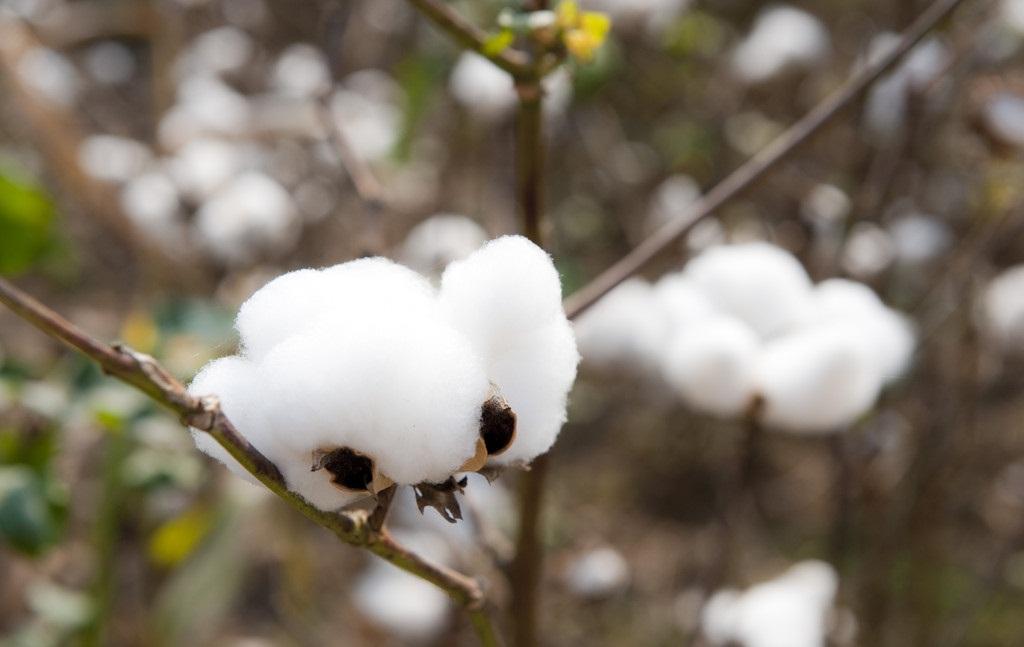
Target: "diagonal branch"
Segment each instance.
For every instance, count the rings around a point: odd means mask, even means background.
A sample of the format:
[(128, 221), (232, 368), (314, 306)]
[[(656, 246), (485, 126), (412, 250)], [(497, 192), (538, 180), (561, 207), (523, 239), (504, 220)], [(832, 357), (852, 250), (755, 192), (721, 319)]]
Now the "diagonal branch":
[(313, 521), (329, 530), (345, 543), (366, 549), (408, 572), (436, 585), (467, 611), (483, 645), (496, 645), (489, 621), (484, 612), (484, 597), (478, 582), (472, 578), (443, 566), (431, 563), (395, 542), (382, 527), (383, 519), (364, 512), (327, 512), (314, 507), (299, 495), (289, 490), (278, 468), (257, 449), (247, 442), (221, 410), (217, 397), (196, 397), (152, 358), (122, 345), (111, 346), (100, 342), (5, 279), (0, 278), (0, 301), (21, 317), (49, 336), (75, 349), (99, 364), (105, 372), (138, 389), (179, 416), (183, 423), (209, 433), (242, 466), (270, 490)]
[(496, 65), (516, 78), (529, 77), (535, 73), (527, 57), (517, 50), (507, 49), (496, 53), (487, 51), (487, 34), (472, 24), (438, 0), (408, 0), (408, 2), (422, 13), (461, 46), (477, 53), (489, 59)]
[(565, 311), (570, 318), (576, 318), (610, 291), (640, 270), (692, 230), (694, 226), (752, 185), (814, 135), (827, 123), (846, 108), (881, 76), (890, 69), (942, 20), (961, 4), (962, 0), (936, 0), (904, 31), (897, 46), (876, 61), (864, 67), (802, 118), (712, 189), (683, 213), (659, 229), (620, 260), (565, 300)]

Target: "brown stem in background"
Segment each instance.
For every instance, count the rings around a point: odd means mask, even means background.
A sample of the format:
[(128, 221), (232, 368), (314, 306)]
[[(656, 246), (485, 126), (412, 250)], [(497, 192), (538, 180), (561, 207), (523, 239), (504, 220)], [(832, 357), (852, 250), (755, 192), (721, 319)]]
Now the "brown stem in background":
[(565, 309), (568, 316), (574, 319), (614, 288), (640, 270), (691, 231), (693, 227), (760, 179), (847, 107), (882, 75), (891, 68), (943, 19), (949, 15), (964, 0), (936, 0), (904, 31), (897, 46), (872, 64), (867, 65), (762, 150), (728, 176), (684, 212), (663, 226), (619, 261), (565, 300)]
[(349, 512), (327, 512), (314, 507), (299, 495), (289, 490), (278, 468), (241, 435), (221, 410), (216, 397), (196, 397), (152, 358), (122, 346), (110, 346), (95, 339), (6, 280), (0, 277), (0, 301), (21, 317), (49, 336), (77, 350), (99, 364), (105, 372), (134, 387), (178, 415), (184, 424), (209, 433), (236, 461), (270, 490), (313, 521), (331, 531), (344, 543), (365, 548), (402, 569), (435, 585), (466, 610), (482, 644), (488, 646), (497, 644), (484, 609), (484, 597), (479, 585), (474, 579), (440, 565), (433, 564), (396, 543), (383, 528), (383, 513)]

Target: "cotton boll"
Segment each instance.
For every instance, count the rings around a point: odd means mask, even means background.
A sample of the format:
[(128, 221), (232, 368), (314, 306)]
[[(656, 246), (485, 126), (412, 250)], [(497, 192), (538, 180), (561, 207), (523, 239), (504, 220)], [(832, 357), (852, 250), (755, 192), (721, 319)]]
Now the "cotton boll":
[(566, 576), (566, 583), (572, 592), (582, 597), (594, 599), (604, 598), (621, 590), (628, 584), (630, 575), (629, 565), (618, 551), (609, 547), (590, 550), (576, 558), (569, 566)]
[(883, 377), (887, 380), (894, 379), (904, 372), (909, 362), (915, 346), (915, 336), (912, 326), (906, 318), (886, 306), (871, 289), (862, 284), (843, 279), (829, 279), (819, 284), (815, 289), (813, 310), (816, 321), (828, 323), (845, 323), (854, 325), (870, 346), (874, 357), (873, 362), (881, 369)]
[(328, 296), (327, 280), (321, 271), (310, 269), (300, 269), (277, 277), (259, 289), (240, 306), (235, 325), (240, 335), (240, 343), (243, 353), (252, 360), (261, 360), (278, 344), (307, 324), (321, 311)]
[(766, 243), (755, 242), (711, 248), (689, 262), (684, 271), (687, 278), (706, 295), (715, 307), (724, 313), (738, 317), (765, 338), (781, 333), (803, 316), (810, 294), (810, 280), (800, 263), (786, 251)]
[(685, 327), (678, 332), (664, 354), (663, 370), (667, 380), (693, 408), (715, 415), (730, 416), (741, 415), (754, 401), (754, 370), (759, 342), (753, 331), (739, 320), (719, 316)]
[[(480, 362), (466, 340), (438, 316), (417, 316), (406, 319), (402, 299), (390, 299), (373, 308), (352, 307), (328, 315), (274, 347), (260, 366), (261, 377), (273, 390), (267, 394), (281, 404), (268, 414), (268, 420), (275, 428), (291, 430), (279, 440), (297, 455), (308, 456), (310, 466), (316, 451), (345, 447), (372, 458), (382, 473), (399, 483), (441, 482), (474, 454), (478, 436), (481, 406), (487, 398), (489, 384)], [(323, 474), (323, 483), (329, 487), (329, 475)]]
[(585, 312), (574, 324), (581, 354), (586, 361), (598, 366), (611, 367), (618, 365), (634, 366), (646, 370), (658, 366), (670, 329), (669, 319), (654, 289), (644, 280), (635, 278), (623, 282)]
[(189, 142), (176, 153), (168, 162), (169, 172), (182, 193), (195, 200), (203, 200), (208, 198), (219, 188), (242, 170), (246, 156), (243, 148), (235, 144), (218, 139), (200, 138)]
[(161, 241), (178, 242), (183, 233), (179, 219), (180, 213), (180, 201), (176, 186), (166, 174), (156, 171), (137, 176), (126, 184), (121, 191), (120, 202), (125, 214), (143, 231)]
[(828, 616), (833, 603), (838, 584), (836, 573), (832, 567), (822, 562), (809, 561), (799, 563), (777, 578), (754, 586), (743, 593), (727, 589), (712, 596), (702, 612), (702, 627), (711, 644), (720, 645), (735, 642), (748, 647), (820, 647), (826, 643)]
[[(865, 118), (869, 131), (880, 144), (885, 144), (887, 139), (897, 134), (903, 129), (906, 118), (908, 96), (913, 92), (922, 92), (938, 77), (948, 64), (951, 55), (947, 46), (940, 40), (934, 37), (925, 40), (914, 48), (896, 69), (876, 83), (869, 93), (865, 106)], [(871, 42), (869, 59), (879, 57), (897, 45), (899, 39), (892, 34), (882, 34)]]
[(755, 369), (755, 383), (757, 391), (764, 400), (762, 418), (768, 425), (787, 431), (809, 433), (825, 433), (837, 431), (868, 411), (876, 400), (883, 383), (883, 370), (877, 363), (869, 342), (854, 323), (838, 323), (805, 329), (770, 342), (763, 348)]
[(189, 45), (186, 51), (177, 63), (177, 72), (183, 78), (197, 74), (220, 74), (232, 72), (242, 69), (253, 57), (255, 46), (251, 37), (242, 30), (232, 26), (223, 26), (201, 33)]
[(426, 642), (437, 636), (446, 623), (450, 607), (447, 596), (436, 587), (389, 564), (376, 561), (360, 579), (352, 593), (356, 608), (372, 622), (392, 632), (405, 642), (415, 643)]
[(987, 101), (982, 110), (982, 120), (987, 130), (997, 139), (1007, 144), (1020, 148), (1024, 148), (1024, 98), (1018, 95), (1007, 92), (1000, 92)]
[(694, 179), (686, 175), (678, 174), (670, 177), (663, 181), (655, 191), (653, 198), (646, 220), (648, 230), (653, 231), (681, 215), (701, 197), (701, 189)]
[(486, 357), (486, 373), (516, 414), (516, 435), (511, 448), (491, 460), (499, 464), (527, 463), (549, 450), (554, 443), (566, 418), (567, 397), (575, 380), (579, 357), (572, 329), (568, 321), (562, 316), (527, 334), (509, 339)]
[(249, 126), (250, 110), (248, 99), (216, 77), (208, 75), (197, 75), (185, 79), (178, 87), (176, 104), (164, 115), (158, 126), (158, 137), (163, 147), (174, 150), (180, 147), (191, 139), (207, 135), (237, 136), (246, 132)]
[(984, 292), (982, 303), (983, 321), (988, 334), (1009, 351), (1018, 352), (1024, 350), (1024, 265), (1018, 265), (1005, 270), (989, 283)]
[(559, 275), (550, 258), (543, 250), (522, 236), (504, 236), (491, 241), (464, 260), (453, 263), (443, 273), (440, 294), (441, 303), (457, 327), (463, 331), (483, 354), (489, 356), (500, 350), (503, 342), (563, 316)]
[(279, 92), (288, 96), (314, 98), (328, 91), (331, 85), (331, 74), (326, 58), (322, 51), (309, 44), (299, 43), (288, 46), (281, 54), (274, 65), (271, 76), (271, 85)]
[(76, 70), (66, 57), (51, 49), (40, 47), (35, 47), (24, 52), (17, 62), (17, 72), (22, 83), (46, 99), (63, 107), (71, 107), (75, 102), (82, 87), (82, 81)]
[(656, 302), (668, 318), (670, 325), (675, 329), (709, 318), (715, 314), (715, 310), (710, 300), (698, 288), (694, 286), (683, 272), (675, 272), (664, 275), (654, 286), (653, 292)]
[(146, 145), (133, 139), (110, 135), (93, 135), (84, 139), (78, 150), (78, 159), (80, 167), (91, 177), (108, 182), (124, 182), (139, 174), (152, 158), (152, 153)]
[(475, 116), (485, 121), (496, 121), (509, 115), (514, 108), (517, 102), (513, 80), (510, 75), (479, 54), (465, 51), (459, 58), (451, 74), (449, 88), (456, 101)]
[(347, 77), (342, 87), (332, 95), (330, 104), (332, 116), (338, 123), (354, 152), (366, 160), (380, 160), (389, 155), (395, 146), (400, 128), (402, 113), (393, 100), (398, 92), (393, 81), (381, 72), (374, 70), (363, 70)]
[(887, 231), (871, 223), (858, 223), (852, 228), (842, 255), (841, 262), (842, 268), (854, 276), (863, 278), (875, 276), (883, 271), (891, 265), (895, 259), (896, 251), (892, 235)]
[(203, 244), (222, 261), (232, 264), (242, 264), (252, 261), (261, 251), (281, 251), (293, 244), (298, 234), (297, 217), (290, 196), (276, 181), (261, 173), (249, 172), (235, 178), (221, 189), (197, 211), (195, 224), (196, 230)]
[(829, 52), (829, 35), (820, 21), (806, 12), (789, 6), (775, 6), (762, 11), (757, 18), (750, 33), (734, 51), (732, 61), (734, 71), (742, 79), (751, 83), (759, 83), (770, 80), (791, 67), (809, 68), (818, 65)]
[(98, 82), (110, 85), (129, 82), (136, 72), (137, 66), (135, 58), (131, 50), (123, 44), (113, 41), (105, 41), (90, 47), (85, 54), (84, 65), (89, 74)]
[(440, 214), (431, 217), (419, 224), (410, 231), (401, 248), (399, 256), (403, 264), (426, 275), (439, 276), (447, 265), (468, 256), (482, 246), (488, 239), (486, 231), (475, 221), (460, 215)]

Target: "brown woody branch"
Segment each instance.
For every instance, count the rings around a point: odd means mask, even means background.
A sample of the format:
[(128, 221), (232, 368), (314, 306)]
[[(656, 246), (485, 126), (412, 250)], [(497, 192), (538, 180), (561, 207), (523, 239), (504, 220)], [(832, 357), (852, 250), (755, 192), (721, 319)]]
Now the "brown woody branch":
[(5, 279), (0, 278), (0, 301), (21, 317), (49, 336), (75, 349), (99, 364), (105, 372), (138, 389), (179, 416), (184, 424), (209, 433), (241, 465), (270, 490), (313, 521), (331, 531), (341, 540), (351, 545), (364, 548), (408, 572), (436, 585), (467, 611), (483, 645), (497, 644), (484, 611), (484, 597), (477, 580), (442, 566), (431, 563), (395, 542), (383, 527), (383, 516), (387, 510), (387, 503), (375, 511), (331, 512), (318, 509), (288, 488), (278, 468), (243, 437), (223, 413), (216, 396), (197, 397), (187, 392), (184, 386), (152, 358), (122, 345), (103, 344)]

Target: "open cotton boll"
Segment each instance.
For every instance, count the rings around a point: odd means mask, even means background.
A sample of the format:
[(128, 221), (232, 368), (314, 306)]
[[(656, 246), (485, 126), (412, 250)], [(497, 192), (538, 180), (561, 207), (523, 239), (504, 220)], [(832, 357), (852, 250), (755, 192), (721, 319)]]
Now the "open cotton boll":
[(167, 169), (182, 193), (194, 200), (201, 201), (209, 198), (214, 192), (242, 170), (247, 156), (244, 147), (223, 140), (207, 138), (199, 138), (186, 143), (168, 162)]
[(482, 246), (488, 239), (487, 232), (475, 221), (464, 216), (449, 214), (439, 214), (430, 217), (417, 225), (410, 231), (400, 249), (399, 256), (403, 264), (428, 276), (439, 276), (447, 265), (455, 261), (463, 259)]
[(630, 572), (629, 565), (618, 551), (609, 546), (588, 551), (576, 558), (569, 566), (566, 575), (566, 583), (572, 592), (582, 597), (593, 599), (604, 598), (619, 591), (629, 584)]
[(137, 176), (126, 184), (120, 193), (120, 204), (125, 213), (140, 230), (170, 248), (177, 244), (183, 244), (187, 233), (180, 218), (180, 200), (176, 186), (165, 173), (154, 171)]
[(737, 47), (732, 56), (733, 69), (740, 78), (751, 83), (758, 83), (770, 80), (789, 68), (796, 67), (810, 68), (820, 64), (829, 51), (829, 35), (820, 21), (809, 13), (789, 6), (775, 6), (764, 10), (759, 14), (750, 33)]
[(277, 182), (263, 173), (248, 172), (234, 178), (202, 205), (196, 214), (195, 227), (201, 241), (213, 254), (226, 263), (239, 264), (250, 262), (264, 251), (279, 252), (291, 246), (299, 235), (297, 214), (288, 192)]
[(504, 236), (491, 241), (465, 259), (451, 264), (443, 273), (440, 291), (441, 303), (453, 321), (486, 356), (506, 340), (534, 329), (564, 315), (561, 303), (561, 285), (558, 273), (549, 255), (523, 236)]
[(510, 75), (479, 54), (472, 52), (466, 52), (461, 55), (452, 71), (449, 82), (449, 88), (456, 101), (475, 116), (486, 121), (495, 121), (509, 115), (514, 108), (517, 102), (513, 80)]
[(762, 419), (766, 424), (785, 431), (815, 433), (834, 432), (853, 422), (874, 405), (883, 383), (882, 368), (877, 365), (870, 341), (865, 337), (855, 323), (836, 323), (806, 328), (770, 342), (762, 350), (755, 369), (755, 388), (764, 401)]
[(792, 255), (778, 247), (761, 242), (711, 247), (686, 265), (684, 274), (721, 312), (735, 316), (749, 325), (762, 337), (770, 337), (784, 331), (804, 316), (810, 296), (811, 282), (805, 270)]
[(715, 415), (734, 416), (743, 414), (754, 400), (754, 370), (759, 344), (757, 337), (749, 327), (736, 319), (720, 316), (686, 326), (679, 330), (664, 353), (663, 370), (667, 380), (693, 408)]
[(222, 74), (240, 70), (252, 59), (255, 49), (253, 39), (245, 32), (235, 26), (223, 26), (206, 31), (195, 37), (184, 52), (175, 63), (176, 71), (180, 78), (205, 73)]
[(324, 53), (314, 46), (303, 43), (289, 45), (282, 53), (274, 64), (271, 74), (271, 86), (279, 92), (288, 96), (313, 98), (324, 93), (330, 88), (331, 82), (330, 70)]
[(353, 596), (356, 608), (373, 623), (393, 633), (406, 643), (422, 643), (435, 638), (445, 626), (450, 607), (447, 596), (435, 586), (383, 562), (374, 562), (360, 578), (353, 591)]
[(682, 214), (701, 197), (701, 190), (699, 184), (689, 175), (677, 174), (666, 179), (656, 189), (647, 215), (645, 225), (649, 231), (654, 231)]
[(826, 563), (812, 560), (799, 563), (777, 578), (751, 587), (746, 591), (724, 590), (712, 596), (702, 611), (702, 629), (712, 644), (721, 645), (735, 642), (747, 647), (820, 647), (826, 644), (829, 615), (838, 586), (838, 578), (833, 568)]
[(191, 139), (206, 135), (238, 136), (244, 133), (249, 127), (250, 108), (248, 99), (218, 78), (211, 75), (189, 76), (178, 85), (176, 104), (165, 113), (158, 126), (158, 138), (164, 147), (173, 150), (178, 148)]
[(78, 149), (78, 159), (80, 167), (91, 177), (108, 182), (125, 182), (142, 172), (152, 159), (152, 151), (145, 144), (129, 138), (112, 135), (91, 135), (83, 140)]
[(1024, 351), (1024, 265), (1017, 265), (1004, 271), (991, 281), (985, 289), (982, 302), (983, 320), (987, 333), (1007, 350), (1019, 352)]
[(677, 329), (683, 326), (703, 320), (715, 314), (715, 309), (704, 293), (694, 286), (683, 272), (673, 272), (662, 276), (654, 286), (653, 291), (656, 302), (666, 315), (671, 326)]
[[(280, 404), (266, 414), (271, 426), (288, 430), (279, 441), (298, 455), (309, 456), (310, 466), (317, 451), (346, 447), (373, 459), (381, 473), (402, 484), (443, 481), (474, 455), (479, 432), (481, 409), (490, 387), (482, 366), (467, 340), (444, 321), (440, 314), (430, 317), (424, 313), (406, 320), (406, 309), (400, 299), (381, 303), (378, 308), (346, 308), (332, 313), (274, 347), (259, 366), (263, 382), (269, 386), (267, 396)], [(329, 475), (323, 474), (324, 483), (329, 484)]]
[(71, 107), (75, 102), (83, 86), (82, 80), (72, 63), (63, 55), (51, 49), (40, 47), (32, 47), (24, 52), (18, 60), (16, 70), (22, 83), (46, 99), (63, 107)]
[(623, 282), (585, 312), (574, 324), (580, 352), (584, 360), (597, 366), (612, 367), (619, 365), (635, 366), (642, 369), (652, 369), (659, 365), (670, 330), (669, 320), (655, 290), (644, 279), (634, 278)]
[(862, 284), (844, 279), (828, 279), (817, 285), (814, 291), (812, 311), (816, 321), (827, 323), (846, 323), (857, 327), (869, 344), (876, 362), (886, 380), (894, 379), (904, 372), (914, 351), (915, 335), (912, 326), (904, 316), (886, 306), (871, 289)]
[[(347, 78), (343, 87), (332, 95), (330, 103), (332, 116), (340, 125), (350, 146), (357, 155), (369, 160), (380, 160), (390, 154), (394, 147), (399, 133), (402, 113), (393, 101), (361, 92), (358, 88), (364, 84), (358, 80), (382, 76), (376, 70), (365, 70), (355, 73)], [(383, 83), (391, 79), (382, 79), (377, 83)]]

